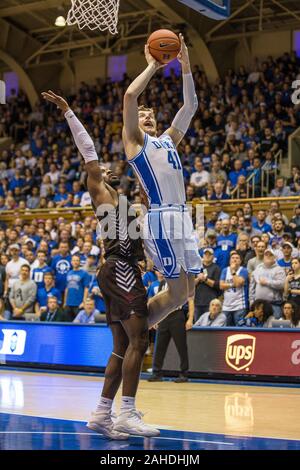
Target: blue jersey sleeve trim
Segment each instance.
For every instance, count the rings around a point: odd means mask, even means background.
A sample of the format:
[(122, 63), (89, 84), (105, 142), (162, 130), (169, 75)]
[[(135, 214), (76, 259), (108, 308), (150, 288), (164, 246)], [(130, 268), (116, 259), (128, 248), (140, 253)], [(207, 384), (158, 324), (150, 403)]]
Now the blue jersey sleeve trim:
[(133, 162), (142, 155), (144, 151), (148, 141), (148, 134), (145, 133), (144, 141), (143, 146), (139, 153), (134, 157), (130, 159), (127, 158), (128, 162), (131, 163)]

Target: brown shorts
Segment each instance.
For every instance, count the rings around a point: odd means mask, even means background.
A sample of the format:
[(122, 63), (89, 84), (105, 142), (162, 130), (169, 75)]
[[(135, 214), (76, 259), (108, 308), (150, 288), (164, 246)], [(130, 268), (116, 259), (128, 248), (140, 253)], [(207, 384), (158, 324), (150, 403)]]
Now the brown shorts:
[(139, 267), (122, 260), (108, 260), (103, 265), (98, 273), (97, 279), (106, 307), (107, 324), (128, 319), (133, 314), (142, 317), (147, 317), (148, 315), (146, 290), (143, 284)]

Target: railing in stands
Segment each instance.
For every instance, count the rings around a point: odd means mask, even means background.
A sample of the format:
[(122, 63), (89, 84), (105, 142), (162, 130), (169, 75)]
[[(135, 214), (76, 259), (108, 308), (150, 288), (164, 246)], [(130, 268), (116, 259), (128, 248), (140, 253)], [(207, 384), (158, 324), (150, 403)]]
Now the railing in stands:
[[(255, 198), (255, 189), (256, 189), (255, 185), (256, 173), (253, 172), (247, 179), (246, 182), (246, 190), (247, 198), (251, 197), (252, 196), (252, 198)], [(252, 194), (250, 197), (250, 191)]]
[(295, 166), (299, 165), (300, 145), (300, 127), (298, 127), (293, 133), (289, 135), (288, 142), (288, 171), (290, 175), (291, 173), (292, 167)]
[[(12, 223), (17, 218), (21, 218), (28, 221), (41, 219), (44, 220), (61, 218), (71, 222), (76, 211), (78, 212), (82, 218), (95, 215), (90, 205), (85, 207), (45, 209), (0, 211), (0, 222)], [(268, 209), (270, 202), (274, 201), (274, 197), (263, 197), (261, 198), (257, 198), (233, 199), (217, 201), (204, 201), (200, 199), (194, 199), (193, 204), (195, 207), (198, 203), (203, 206), (205, 211), (205, 215), (209, 215), (216, 210), (216, 205), (221, 203), (224, 211), (225, 211), (231, 215), (239, 208), (243, 207), (244, 204), (248, 202), (252, 203), (255, 213), (260, 209)], [(280, 205), (280, 209), (288, 216), (292, 216), (295, 206), (300, 203), (300, 196), (287, 196), (289, 197), (276, 198)]]
[[(266, 162), (262, 165), (261, 170), (260, 182), (261, 194), (262, 197), (266, 195), (270, 194), (271, 188), (272, 176), (274, 176), (274, 180), (280, 172), (280, 169), (282, 165), (283, 155), (283, 150), (278, 150), (274, 157), (273, 163)], [(252, 172), (246, 180), (246, 190), (247, 198), (251, 197), (255, 199), (255, 193), (258, 186), (255, 185), (256, 173)], [(239, 200), (241, 191), (239, 185), (236, 185), (234, 189), (229, 193), (232, 199), (236, 196)]]
[(270, 194), (271, 190), (271, 177), (274, 177), (274, 181), (275, 180), (279, 173), (282, 166), (283, 155), (283, 151), (282, 150), (278, 150), (274, 157), (274, 163), (270, 168), (270, 166), (269, 162), (265, 162), (261, 169), (261, 195), (266, 195)]

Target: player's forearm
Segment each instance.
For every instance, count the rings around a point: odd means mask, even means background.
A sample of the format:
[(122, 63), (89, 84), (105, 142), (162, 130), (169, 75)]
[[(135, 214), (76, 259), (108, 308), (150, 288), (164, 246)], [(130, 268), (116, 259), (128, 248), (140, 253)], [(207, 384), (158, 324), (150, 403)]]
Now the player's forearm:
[(85, 170), (87, 171), (88, 177), (87, 184), (88, 182), (88, 189), (90, 192), (90, 185), (92, 186), (95, 181), (98, 185), (103, 179), (102, 171), (99, 165), (98, 160), (96, 162), (95, 160), (85, 164)]
[(189, 74), (191, 73), (191, 69), (190, 64), (189, 62), (186, 62), (182, 63), (182, 72), (183, 76), (185, 74)]
[(134, 80), (128, 88), (125, 95), (133, 97), (137, 99), (143, 92), (148, 84), (155, 73), (157, 69), (157, 67), (153, 64), (149, 64), (145, 70)]
[(195, 89), (194, 81), (191, 72), (183, 73), (183, 87), (184, 105), (180, 109), (176, 115), (172, 123), (172, 127), (179, 130), (184, 134), (186, 133), (188, 129), (192, 119), (197, 110), (198, 106), (198, 101)]
[(97, 161), (98, 163), (98, 158), (93, 141), (86, 130), (83, 125), (70, 108), (65, 114), (65, 117), (67, 121), (73, 136), (76, 145), (79, 151), (82, 155), (86, 164), (92, 161)]

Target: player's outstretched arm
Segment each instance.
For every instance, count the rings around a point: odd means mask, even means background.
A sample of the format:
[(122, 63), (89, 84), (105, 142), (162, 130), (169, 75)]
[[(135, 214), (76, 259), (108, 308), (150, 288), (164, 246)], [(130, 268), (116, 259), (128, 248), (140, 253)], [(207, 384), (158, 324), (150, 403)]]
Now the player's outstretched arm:
[(192, 119), (198, 108), (198, 102), (193, 77), (191, 71), (188, 49), (185, 43), (183, 35), (180, 33), (181, 49), (177, 57), (182, 66), (183, 84), (183, 89), (184, 103), (176, 115), (170, 127), (166, 132), (171, 136), (176, 146), (181, 142), (189, 127)]
[(163, 66), (150, 54), (147, 44), (145, 47), (145, 55), (148, 65), (146, 69), (134, 80), (128, 88), (124, 96), (123, 111), (123, 118), (124, 126), (123, 133), (125, 140), (136, 144), (143, 145), (144, 137), (143, 131), (139, 128), (138, 113), (138, 98), (144, 90), (157, 70)]
[(68, 123), (76, 145), (79, 151), (83, 157), (86, 165), (85, 166), (88, 175), (87, 184), (87, 188), (93, 202), (96, 207), (105, 202), (105, 197), (108, 192), (105, 185), (94, 144), (91, 138), (81, 122), (76, 116), (69, 106), (66, 100), (60, 96), (56, 95), (53, 91), (49, 90), (48, 92), (43, 92), (42, 95), (44, 99), (53, 103), (60, 109), (63, 111)]

